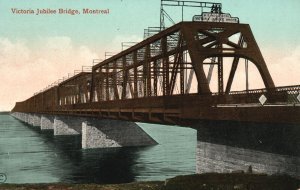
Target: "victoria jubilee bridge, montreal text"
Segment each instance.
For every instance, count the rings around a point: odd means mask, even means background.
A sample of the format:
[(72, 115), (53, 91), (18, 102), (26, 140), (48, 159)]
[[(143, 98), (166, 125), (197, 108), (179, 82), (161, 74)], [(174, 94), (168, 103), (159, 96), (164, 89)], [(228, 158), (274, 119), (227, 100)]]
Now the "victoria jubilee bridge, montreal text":
[(11, 8), (11, 12), (14, 14), (22, 14), (27, 15), (25, 14), (32, 15), (46, 15), (65, 14), (71, 15), (86, 14), (91, 14), (95, 15), (104, 14), (109, 14), (111, 10), (107, 9), (95, 9), (83, 8), (82, 10), (76, 9), (65, 9), (61, 8), (57, 9), (52, 9), (48, 8), (40, 9), (32, 10), (34, 9), (25, 9)]

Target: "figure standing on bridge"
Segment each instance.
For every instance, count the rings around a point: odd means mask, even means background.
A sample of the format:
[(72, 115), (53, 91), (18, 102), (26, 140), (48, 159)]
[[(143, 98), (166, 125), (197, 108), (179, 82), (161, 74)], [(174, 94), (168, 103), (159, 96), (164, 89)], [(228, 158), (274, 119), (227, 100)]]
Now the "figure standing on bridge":
[(211, 9), (211, 13), (220, 13), (218, 14), (222, 13), (222, 12), (221, 8), (222, 10), (220, 3), (219, 5), (213, 4), (212, 8)]
[(222, 10), (220, 9), (222, 9), (221, 6), (222, 5), (217, 5), (216, 12), (217, 13), (221, 14), (222, 12)]
[(216, 9), (216, 5), (214, 3), (211, 9), (211, 13), (215, 13)]

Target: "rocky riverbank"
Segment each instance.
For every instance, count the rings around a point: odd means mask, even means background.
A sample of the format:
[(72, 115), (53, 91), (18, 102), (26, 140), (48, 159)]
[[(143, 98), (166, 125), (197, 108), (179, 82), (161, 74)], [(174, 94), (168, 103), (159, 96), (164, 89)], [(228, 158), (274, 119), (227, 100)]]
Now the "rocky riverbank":
[(113, 184), (109, 185), (91, 184), (0, 184), (0, 190), (12, 189), (19, 190), (88, 190), (92, 190), (96, 189), (103, 190), (226, 190), (274, 190), (296, 190), (300, 188), (300, 180), (287, 176), (279, 176), (275, 175), (271, 176), (260, 174), (250, 174), (240, 173), (222, 174), (211, 173), (209, 174), (189, 175), (185, 176), (178, 176), (174, 178), (168, 179), (165, 181), (141, 182), (137, 182), (125, 184)]

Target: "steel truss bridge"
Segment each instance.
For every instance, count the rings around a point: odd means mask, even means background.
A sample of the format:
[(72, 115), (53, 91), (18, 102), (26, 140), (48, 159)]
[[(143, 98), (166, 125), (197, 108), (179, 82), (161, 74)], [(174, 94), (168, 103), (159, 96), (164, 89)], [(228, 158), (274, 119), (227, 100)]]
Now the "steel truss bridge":
[[(85, 70), (65, 80), (53, 85), (22, 102), (17, 102), (12, 112), (16, 112), (71, 115), (78, 116), (86, 116), (144, 122), (168, 124), (189, 125), (200, 120), (223, 120), (286, 123), (300, 123), (300, 111), (299, 96), (300, 86), (275, 87), (274, 83), (258, 46), (248, 24), (208, 22), (181, 22), (153, 35), (123, 51), (95, 65), (89, 70)], [(244, 81), (236, 81), (247, 85), (244, 91), (233, 91), (232, 86), (238, 66), (244, 59), (247, 66), (250, 61), (257, 69), (265, 87), (261, 89), (249, 89), (248, 70), (245, 70), (246, 77)], [(229, 63), (223, 61), (228, 58), (232, 61), (228, 79), (224, 81), (224, 65)], [(217, 68), (217, 90), (213, 91), (210, 85), (214, 68)], [(236, 40), (232, 40), (234, 36)]]

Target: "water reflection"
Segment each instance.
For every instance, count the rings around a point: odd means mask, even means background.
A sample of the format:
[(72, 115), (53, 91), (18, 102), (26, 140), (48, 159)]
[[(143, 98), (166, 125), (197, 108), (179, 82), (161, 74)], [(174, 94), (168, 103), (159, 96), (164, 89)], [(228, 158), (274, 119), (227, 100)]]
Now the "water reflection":
[(52, 142), (48, 144), (55, 153), (57, 157), (56, 160), (61, 160), (61, 166), (62, 170), (69, 171), (68, 175), (64, 175), (60, 177), (59, 181), (73, 183), (126, 183), (134, 181), (135, 175), (132, 169), (132, 165), (135, 163), (138, 158), (138, 153), (140, 148), (117, 148), (95, 149), (81, 149), (81, 135), (65, 136), (53, 136), (53, 132), (44, 133), (46, 132), (40, 132), (43, 139), (47, 143)]

